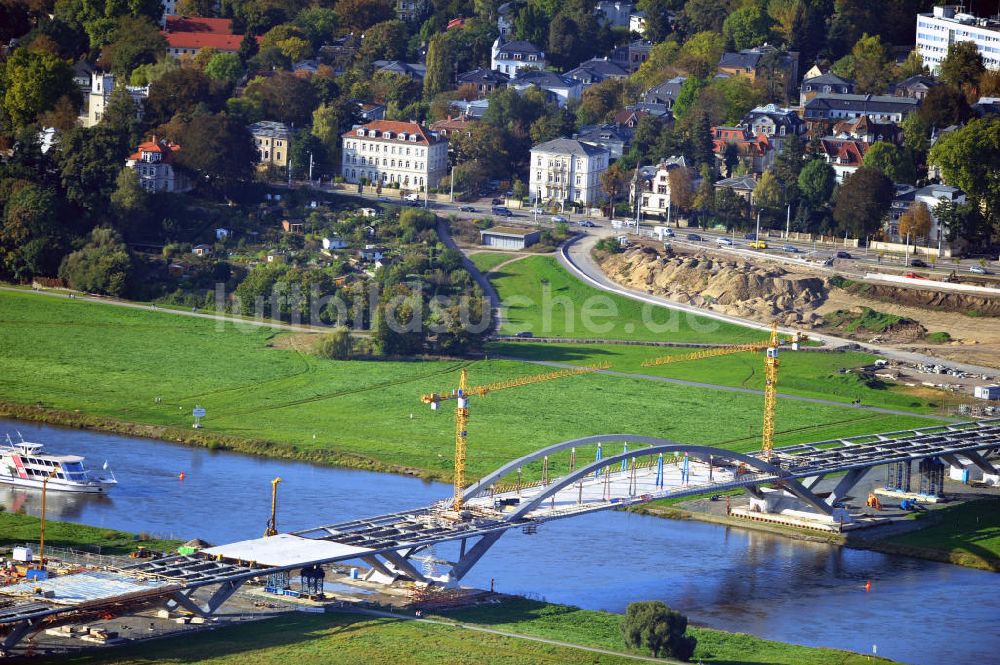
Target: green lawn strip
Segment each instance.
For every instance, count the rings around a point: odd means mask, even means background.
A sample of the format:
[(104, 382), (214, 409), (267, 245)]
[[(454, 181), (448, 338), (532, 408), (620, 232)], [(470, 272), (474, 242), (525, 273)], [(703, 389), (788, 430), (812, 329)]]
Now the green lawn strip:
[(272, 619), (118, 648), (95, 651), (80, 655), (32, 660), (38, 663), (60, 663), (77, 665), (107, 663), (135, 665), (145, 664), (268, 665), (275, 663), (335, 663), (339, 665), (369, 665), (373, 663), (403, 663), (417, 665), (478, 665), (485, 663), (504, 665), (533, 665), (537, 663), (595, 664), (617, 665), (637, 662), (632, 659), (468, 630), (449, 626), (406, 620), (337, 613), (314, 615), (292, 613)]
[[(59, 521), (46, 520), (45, 537), (46, 546), (73, 548), (113, 555), (127, 554), (141, 546), (158, 551), (174, 551), (182, 541), (152, 539), (115, 530)], [(7, 548), (28, 543), (37, 543), (40, 535), (40, 519), (32, 516), (6, 512), (0, 512), (0, 548)]]
[[(626, 651), (621, 631), (623, 615), (552, 604), (524, 599), (511, 599), (503, 603), (453, 611), (446, 614), (447, 618), (465, 623), (481, 625), (500, 630), (566, 641), (600, 648)], [(839, 650), (801, 646), (766, 640), (750, 635), (705, 628), (690, 627), (688, 631), (697, 638), (699, 643), (692, 661), (718, 664), (755, 663), (774, 665), (847, 665), (892, 662), (884, 659), (868, 660), (867, 656)]]
[[(560, 362), (583, 366), (608, 361), (616, 371), (667, 377), (698, 382), (763, 390), (764, 386), (763, 354), (741, 353), (642, 368), (641, 362), (664, 356), (689, 354), (698, 350), (689, 348), (599, 344), (512, 342), (495, 342), (488, 345), (488, 353), (507, 357)], [(839, 373), (842, 368), (856, 368), (873, 363), (877, 356), (855, 352), (833, 353), (811, 352), (795, 352), (788, 350), (780, 354), (779, 392), (849, 403), (858, 398), (865, 405), (927, 413), (935, 412), (937, 405), (904, 393), (898, 388), (881, 382), (867, 383), (857, 373)]]
[[(489, 277), (505, 304), (505, 319), (501, 332), (511, 334), (522, 331), (531, 331), (534, 335), (556, 337), (718, 343), (736, 343), (760, 340), (765, 335), (760, 331), (644, 303), (625, 297), (599, 290), (580, 281), (562, 268), (553, 256), (537, 256), (515, 261)], [(663, 327), (663, 331), (650, 329), (648, 321)]]
[(930, 522), (929, 526), (916, 531), (889, 537), (879, 542), (900, 552), (923, 556), (931, 555), (935, 558), (980, 568), (1000, 570), (1000, 499), (988, 498), (968, 502), (922, 514), (921, 519)]
[[(147, 432), (150, 436), (205, 442), (220, 436), (224, 445), (248, 452), (375, 468), (412, 468), (436, 478), (450, 477), (453, 454), (453, 415), (449, 406), (435, 412), (420, 402), (420, 394), (453, 390), (461, 366), (469, 366), (471, 384), (478, 385), (541, 371), (538, 366), (512, 361), (329, 361), (287, 350), (268, 348), (275, 333), (204, 320), (7, 293), (0, 295), (0, 401), (58, 409), (82, 420), (104, 418), (167, 429)], [(723, 445), (742, 450), (758, 449), (761, 423), (760, 397), (603, 375), (588, 375), (550, 381), (474, 398), (471, 404), (469, 470), (473, 478), (521, 455), (553, 443), (582, 436), (619, 432), (652, 435), (695, 444)], [(927, 425), (924, 419), (875, 415), (849, 408), (781, 401), (778, 408), (778, 444)], [(191, 430), (191, 410), (196, 404), (208, 409), (203, 430)], [(230, 445), (225, 438), (248, 442), (240, 446)]]
[(496, 266), (507, 261), (518, 258), (518, 254), (514, 254), (499, 252), (478, 252), (467, 256), (481, 272), (487, 272)]

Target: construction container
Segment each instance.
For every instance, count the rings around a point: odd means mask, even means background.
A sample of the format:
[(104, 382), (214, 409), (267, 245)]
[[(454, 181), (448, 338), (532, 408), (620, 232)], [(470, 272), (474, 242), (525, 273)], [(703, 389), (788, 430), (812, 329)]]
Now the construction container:
[(31, 562), (33, 559), (33, 553), (30, 547), (14, 547), (12, 551), (12, 560), (20, 562)]
[(984, 386), (978, 386), (974, 387), (974, 396), (979, 399), (988, 400), (1000, 400), (1000, 385), (988, 385)]
[(358, 568), (354, 567), (352, 567), (349, 573), (349, 577), (352, 579), (359, 579), (359, 572)]

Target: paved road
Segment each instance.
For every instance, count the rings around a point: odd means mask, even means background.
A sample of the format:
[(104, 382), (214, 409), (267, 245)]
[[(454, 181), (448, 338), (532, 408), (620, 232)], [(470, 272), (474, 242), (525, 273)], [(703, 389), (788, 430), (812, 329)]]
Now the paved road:
[[(769, 325), (748, 319), (722, 314), (693, 306), (674, 302), (662, 297), (637, 292), (618, 285), (606, 277), (591, 255), (591, 251), (599, 236), (587, 234), (572, 239), (561, 247), (558, 253), (558, 259), (565, 268), (582, 280), (599, 289), (637, 300), (713, 319), (764, 331), (770, 331)], [(996, 378), (1000, 375), (998, 369), (947, 360), (919, 353), (901, 350), (892, 347), (859, 342), (827, 334), (810, 332), (810, 338), (822, 342), (831, 348), (840, 348), (852, 346), (898, 361), (913, 364), (941, 364), (972, 374), (981, 374)], [(795, 330), (781, 329), (784, 334), (794, 334)]]

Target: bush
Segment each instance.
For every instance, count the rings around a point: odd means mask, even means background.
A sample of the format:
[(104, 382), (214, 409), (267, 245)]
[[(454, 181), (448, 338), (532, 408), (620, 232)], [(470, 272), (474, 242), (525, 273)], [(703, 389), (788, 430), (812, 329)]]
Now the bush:
[(322, 336), (316, 347), (316, 353), (319, 357), (336, 360), (345, 360), (351, 357), (353, 349), (353, 342), (349, 330), (342, 326), (335, 329), (331, 332)]
[(617, 253), (621, 253), (624, 249), (617, 239), (612, 237), (608, 237), (599, 241), (594, 247), (599, 251), (613, 254)]
[(686, 616), (671, 609), (661, 601), (642, 601), (629, 604), (622, 626), (623, 633), (626, 644), (632, 647), (649, 649), (654, 658), (662, 656), (670, 657), (687, 662), (693, 655), (697, 642), (695, 638), (685, 634), (688, 621)]
[(951, 342), (952, 338), (949, 333), (942, 331), (927, 334), (925, 338), (927, 342), (937, 344), (941, 344)]

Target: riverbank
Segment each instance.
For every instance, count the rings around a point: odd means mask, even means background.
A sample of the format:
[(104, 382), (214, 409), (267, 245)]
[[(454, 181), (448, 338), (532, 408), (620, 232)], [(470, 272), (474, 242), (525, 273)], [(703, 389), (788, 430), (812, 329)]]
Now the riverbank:
[(765, 532), (807, 542), (825, 543), (898, 555), (907, 556), (1000, 573), (1000, 498), (981, 498), (928, 512), (912, 514), (910, 519), (896, 521), (890, 524), (844, 533), (813, 531), (760, 522), (755, 522), (684, 506), (693, 502), (671, 505), (651, 504), (635, 507), (633, 511), (641, 514), (676, 520), (692, 520)]
[[(126, 555), (141, 547), (157, 551), (175, 551), (182, 541), (153, 538), (143, 534), (134, 534), (116, 530), (62, 521), (46, 520), (46, 547), (52, 547), (80, 549), (99, 554), (112, 555)], [(28, 543), (38, 543), (40, 530), (40, 519), (30, 515), (0, 511), (0, 551)]]

